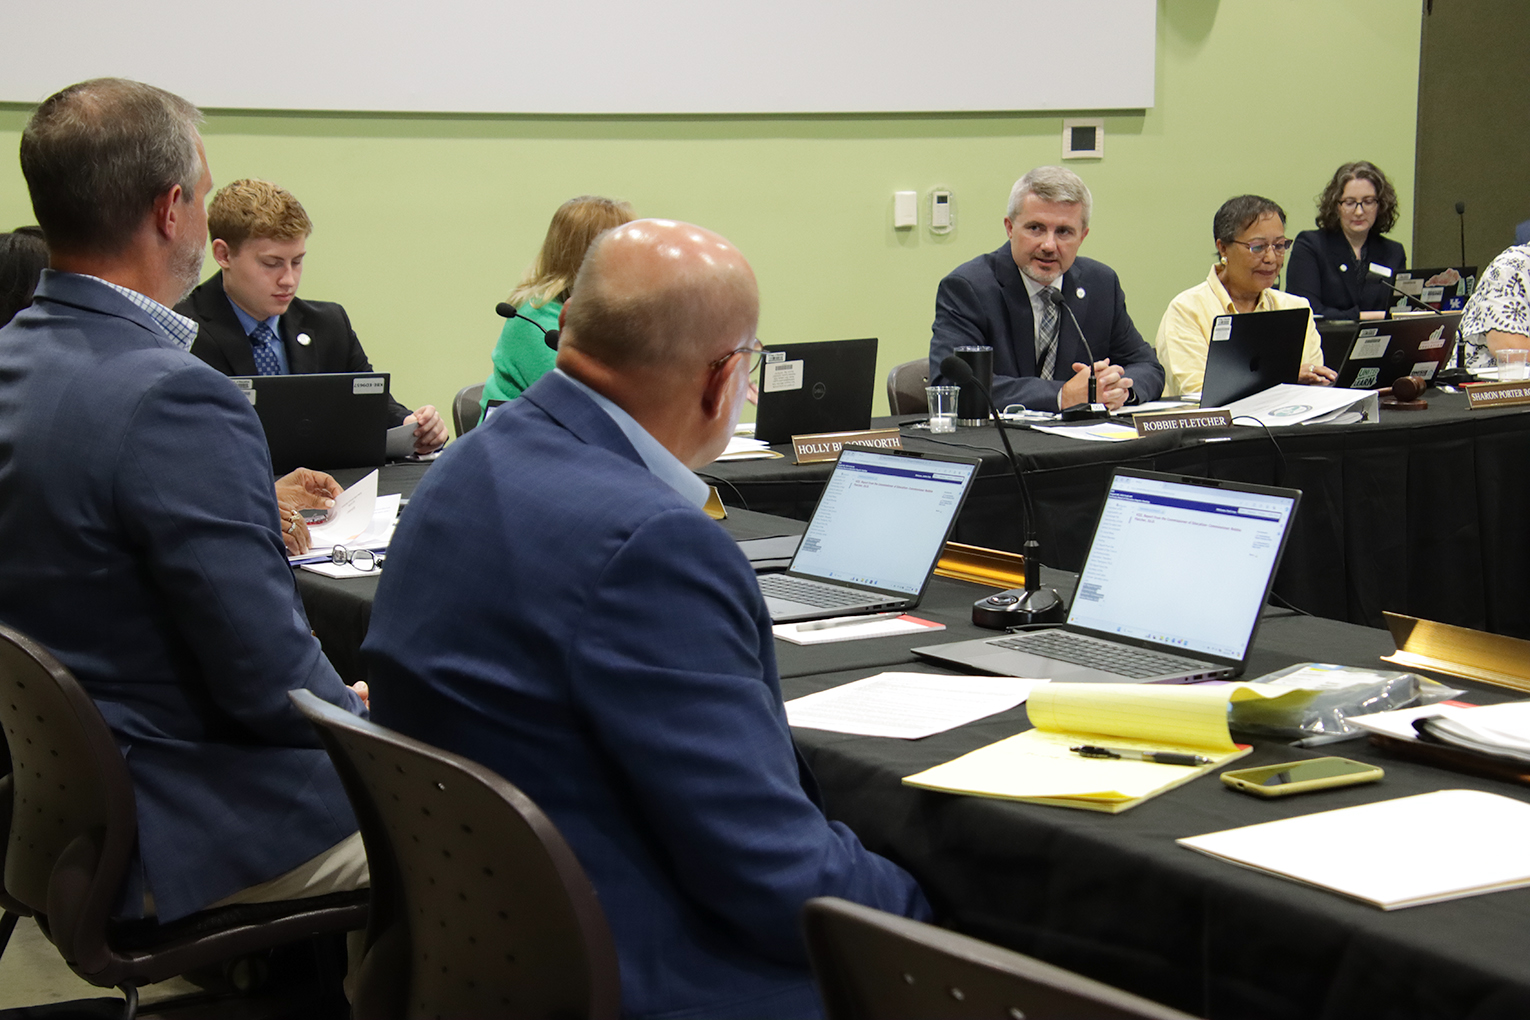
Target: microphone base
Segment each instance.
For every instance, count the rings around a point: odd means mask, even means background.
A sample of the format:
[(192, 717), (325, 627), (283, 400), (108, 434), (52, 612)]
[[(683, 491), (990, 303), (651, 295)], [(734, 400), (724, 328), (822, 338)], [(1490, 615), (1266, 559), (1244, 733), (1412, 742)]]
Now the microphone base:
[(975, 602), (972, 609), (972, 622), (979, 627), (998, 630), (1024, 624), (1061, 623), (1065, 621), (1067, 613), (1066, 603), (1056, 590), (1044, 588), (1029, 592), (1022, 588), (1001, 592)]
[(1429, 384), (1433, 386), (1453, 385), (1457, 386), (1477, 381), (1471, 372), (1464, 368), (1448, 368), (1436, 373)]
[(1060, 413), (1060, 419), (1065, 422), (1107, 419), (1111, 416), (1106, 405), (1098, 403), (1079, 403), (1062, 409)]

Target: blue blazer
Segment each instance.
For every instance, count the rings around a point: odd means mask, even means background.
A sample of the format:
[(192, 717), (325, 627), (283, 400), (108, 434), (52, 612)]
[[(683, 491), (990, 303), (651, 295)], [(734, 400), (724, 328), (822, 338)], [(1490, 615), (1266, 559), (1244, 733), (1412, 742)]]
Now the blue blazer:
[(1071, 317), (1064, 313), (1059, 326), (1057, 370), (1064, 378), (1049, 380), (1038, 379), (1035, 355), (1035, 318), (1031, 301), (1007, 242), (997, 250), (974, 258), (956, 269), (939, 283), (930, 350), (929, 385), (953, 383), (940, 375), (939, 364), (959, 346), (983, 345), (994, 347), (993, 397), (1000, 409), (1015, 402), (1037, 410), (1057, 411), (1057, 393), (1072, 374), (1070, 365), (1108, 357), (1134, 381), (1132, 403), (1156, 400), (1162, 393), (1165, 375), (1151, 346), (1144, 341), (1127, 312), (1123, 290), (1114, 271), (1100, 262), (1079, 256), (1063, 277), (1062, 294), (1087, 335), (1087, 348)]
[(908, 916), (926, 916), (925, 899), (907, 872), (866, 850), (848, 829), (825, 818), (812, 777), (796, 755), (781, 700), (770, 621), (748, 560), (725, 531), (649, 471), (615, 422), (569, 379), (552, 372), (446, 451), (416, 490), (391, 544), (363, 651), (370, 666), (375, 720), (481, 762), (524, 790), (558, 825), (597, 888), (620, 957), (624, 1015), (638, 1017), (799, 1017), (819, 1014), (799, 927), (799, 910), (808, 898), (831, 894)]
[(1367, 279), (1368, 262), (1384, 265), (1396, 271), (1406, 267), (1405, 249), (1401, 243), (1373, 232), (1362, 249), (1365, 259), (1356, 259), (1342, 231), (1306, 230), (1297, 235), (1289, 257), (1285, 291), (1309, 300), (1315, 316), (1338, 320), (1356, 320), (1360, 312), (1384, 310), (1394, 303), (1396, 297), (1383, 282)]
[(360, 712), (360, 700), (341, 682), (310, 632), (282, 546), (267, 449), (255, 411), (227, 379), (173, 344), (148, 314), (97, 280), (45, 271), (33, 304), (0, 332), (0, 544), (0, 620), (38, 640), (68, 666), (96, 702), (125, 754), (137, 797), (140, 867), (123, 894), (122, 913), (138, 917), (146, 878), (161, 920), (171, 920), (294, 868), (356, 831), (346, 796), (311, 726), (288, 703), (287, 690), (305, 686), (329, 702)]

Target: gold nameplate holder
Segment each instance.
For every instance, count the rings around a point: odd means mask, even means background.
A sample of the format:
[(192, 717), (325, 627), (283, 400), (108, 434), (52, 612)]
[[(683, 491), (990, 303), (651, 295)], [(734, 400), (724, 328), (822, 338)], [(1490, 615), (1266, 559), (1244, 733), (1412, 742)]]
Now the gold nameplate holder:
[(1233, 425), (1231, 412), (1226, 409), (1210, 409), (1206, 410), (1176, 410), (1142, 413), (1133, 415), (1133, 423), (1139, 437), (1161, 433), (1197, 429), (1227, 428)]
[(1382, 659), (1408, 669), (1421, 668), (1530, 693), (1530, 641), (1386, 612), (1384, 616), (1398, 650)]
[(1530, 381), (1510, 381), (1469, 384), (1462, 387), (1468, 396), (1469, 408), (1473, 410), (1530, 404)]
[(901, 435), (898, 428), (890, 428), (793, 436), (791, 440), (796, 464), (804, 464), (836, 461), (843, 447), (847, 445), (886, 449), (902, 450)]

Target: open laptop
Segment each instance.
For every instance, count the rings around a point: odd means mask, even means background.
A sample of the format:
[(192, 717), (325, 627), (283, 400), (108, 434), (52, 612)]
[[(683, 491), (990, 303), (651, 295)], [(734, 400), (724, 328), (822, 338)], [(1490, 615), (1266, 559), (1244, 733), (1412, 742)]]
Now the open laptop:
[(1113, 475), (1066, 623), (1058, 628), (912, 649), (920, 657), (980, 673), (1046, 678), (1059, 682), (1172, 683), (1232, 677), (1242, 674), (1301, 493), (1293, 490), (1120, 468)]
[(1387, 320), (1362, 322), (1342, 363), (1335, 385), (1342, 388), (1375, 389), (1389, 386), (1400, 377), (1414, 375), (1430, 381), (1449, 357), (1456, 343), (1459, 312), (1439, 315), (1421, 315)]
[(1298, 382), (1310, 309), (1300, 308), (1217, 316), (1213, 321), (1202, 388), (1201, 408), (1218, 408), (1282, 383)]
[[(1437, 310), (1446, 312), (1463, 310), (1467, 300), (1475, 289), (1477, 277), (1477, 267), (1471, 266), (1400, 269), (1392, 281), (1394, 286)], [(1420, 311), (1417, 306), (1394, 293), (1390, 311), (1395, 314)]]
[(265, 431), (274, 471), (280, 475), (301, 466), (325, 469), (384, 465), (389, 404), (389, 374), (373, 372), (233, 377), (233, 381), (251, 401)]
[(979, 468), (977, 459), (847, 447), (843, 450), (786, 572), (757, 575), (773, 620), (779, 623), (916, 607)]
[(761, 371), (754, 438), (772, 444), (788, 442), (793, 435), (862, 430), (870, 427), (878, 342), (875, 338), (767, 345)]

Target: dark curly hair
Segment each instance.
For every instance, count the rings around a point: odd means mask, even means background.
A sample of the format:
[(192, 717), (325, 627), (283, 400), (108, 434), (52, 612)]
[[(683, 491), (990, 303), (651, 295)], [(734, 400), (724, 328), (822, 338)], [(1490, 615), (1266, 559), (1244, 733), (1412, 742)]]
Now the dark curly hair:
[(1377, 218), (1371, 232), (1378, 235), (1387, 233), (1396, 224), (1398, 205), (1395, 189), (1383, 171), (1372, 163), (1361, 160), (1341, 165), (1316, 201), (1318, 209), (1315, 222), (1320, 229), (1333, 232), (1340, 232), (1339, 203), (1344, 189), (1351, 180), (1360, 179), (1370, 182), (1375, 189), (1378, 202)]

